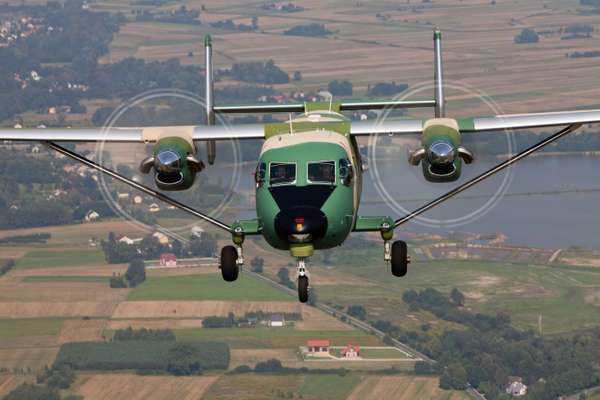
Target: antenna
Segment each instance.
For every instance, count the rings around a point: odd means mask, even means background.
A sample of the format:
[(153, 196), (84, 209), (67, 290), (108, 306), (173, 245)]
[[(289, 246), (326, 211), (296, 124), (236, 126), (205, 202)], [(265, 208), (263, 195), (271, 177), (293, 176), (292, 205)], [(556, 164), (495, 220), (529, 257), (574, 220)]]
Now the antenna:
[[(206, 124), (210, 126), (215, 124), (214, 97), (214, 84), (213, 73), (212, 50), (212, 40), (210, 35), (206, 35), (204, 39), (205, 51), (205, 91), (206, 113)], [(206, 142), (207, 160), (210, 165), (214, 164), (216, 156), (216, 143), (213, 139)]]
[(433, 35), (434, 43), (434, 78), (435, 94), (434, 92), (435, 100), (435, 118), (441, 118), (445, 117), (445, 102), (443, 78), (443, 66), (441, 42), (441, 31), (437, 28), (436, 28)]

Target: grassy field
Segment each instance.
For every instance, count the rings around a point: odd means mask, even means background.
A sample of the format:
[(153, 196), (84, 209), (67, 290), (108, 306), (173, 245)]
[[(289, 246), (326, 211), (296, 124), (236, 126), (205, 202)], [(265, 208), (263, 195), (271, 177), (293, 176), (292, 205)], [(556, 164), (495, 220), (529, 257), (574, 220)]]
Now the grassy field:
[(292, 297), (268, 285), (242, 273), (235, 283), (226, 283), (219, 274), (205, 274), (197, 276), (150, 277), (142, 284), (133, 290), (130, 294), (128, 300), (235, 300), (258, 301), (293, 301)]
[(17, 261), (17, 268), (39, 268), (56, 267), (75, 266), (98, 265), (105, 264), (104, 255), (102, 251), (96, 248), (88, 249), (73, 249), (64, 251), (38, 250), (29, 251), (23, 258)]
[(333, 400), (345, 400), (360, 380), (358, 376), (350, 374), (344, 376), (330, 375), (326, 375), (306, 376), (298, 391), (303, 398), (309, 398)]
[(278, 328), (259, 328), (229, 328), (207, 329), (179, 329), (175, 331), (178, 340), (185, 341), (200, 341), (220, 339), (225, 340), (234, 347), (241, 348), (250, 348), (255, 347), (262, 348), (266, 347), (271, 348), (292, 348), (296, 349), (310, 339), (327, 339), (331, 340), (332, 344), (340, 346), (350, 343), (356, 343), (362, 345), (369, 345), (374, 346), (381, 345), (380, 340), (373, 336), (357, 330), (353, 331), (329, 331), (325, 330), (311, 331), (296, 330), (290, 327)]
[(63, 323), (63, 319), (41, 318), (35, 319), (0, 319), (0, 343), (10, 342), (30, 336), (55, 336), (59, 334)]

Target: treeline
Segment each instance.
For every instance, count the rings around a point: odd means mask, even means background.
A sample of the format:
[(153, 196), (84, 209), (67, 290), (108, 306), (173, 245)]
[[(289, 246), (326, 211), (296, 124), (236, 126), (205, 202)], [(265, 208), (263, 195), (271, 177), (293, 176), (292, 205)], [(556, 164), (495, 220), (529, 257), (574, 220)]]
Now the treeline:
[(347, 368), (327, 368), (309, 369), (305, 367), (297, 368), (284, 367), (279, 359), (270, 359), (265, 361), (258, 362), (253, 369), (247, 365), (240, 365), (233, 370), (234, 373), (248, 373), (252, 372), (256, 373), (273, 374), (320, 374), (318, 375), (333, 374), (343, 376), (350, 372)]
[(101, 247), (104, 252), (106, 261), (111, 264), (127, 263), (140, 258), (147, 260), (158, 259), (162, 253), (168, 252), (176, 254), (177, 257), (211, 257), (216, 253), (217, 247), (217, 242), (215, 236), (208, 234), (203, 234), (201, 238), (194, 237), (189, 240), (185, 245), (178, 241), (174, 240), (167, 244), (162, 244), (156, 237), (151, 234), (144, 237), (140, 243), (129, 244), (118, 241), (117, 237), (114, 232), (109, 232), (108, 239), (101, 242)]
[(299, 36), (320, 37), (327, 36), (333, 34), (333, 32), (329, 30), (322, 24), (314, 23), (308, 24), (295, 26), (288, 30), (284, 31), (284, 35)]
[(16, 264), (14, 260), (12, 259), (10, 259), (6, 261), (0, 266), (0, 276), (4, 275), (10, 271)]
[(0, 239), (0, 244), (44, 244), (50, 239), (51, 235), (50, 233), (38, 233), (36, 234), (22, 235), (8, 236)]
[(265, 62), (257, 62), (237, 63), (233, 64), (231, 69), (222, 71), (222, 75), (230, 77), (233, 79), (241, 81), (265, 84), (281, 84), (289, 82), (289, 75), (277, 66), (272, 59)]
[(54, 365), (56, 367), (67, 366), (75, 370), (99, 370), (103, 371), (126, 370), (135, 370), (139, 373), (167, 373), (175, 375), (196, 375), (205, 370), (224, 369), (228, 368), (230, 356), (228, 345), (220, 342), (180, 343), (163, 340), (145, 340), (141, 341), (125, 340), (126, 341), (68, 343), (61, 346)]
[(600, 52), (599, 50), (595, 50), (593, 51), (577, 51), (569, 53), (566, 55), (570, 58), (587, 58), (600, 57)]
[(151, 21), (167, 23), (184, 24), (200, 25), (201, 23), (199, 19), (200, 12), (196, 10), (188, 10), (186, 6), (182, 5), (178, 9), (167, 11), (152, 12), (147, 10), (131, 10), (135, 17), (136, 22), (146, 22)]
[(390, 83), (386, 82), (378, 83), (372, 86), (370, 84), (367, 91), (369, 96), (379, 97), (380, 96), (393, 96), (404, 91), (408, 89), (408, 84), (397, 84), (393, 81)]

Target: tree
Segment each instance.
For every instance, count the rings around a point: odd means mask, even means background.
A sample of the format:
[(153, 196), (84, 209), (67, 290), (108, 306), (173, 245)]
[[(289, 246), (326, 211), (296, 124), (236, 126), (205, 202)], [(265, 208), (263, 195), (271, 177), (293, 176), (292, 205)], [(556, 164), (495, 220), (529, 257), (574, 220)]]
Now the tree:
[(290, 281), (289, 272), (289, 270), (287, 268), (283, 267), (278, 270), (277, 275), (278, 278), (280, 283), (287, 286)]
[(130, 263), (125, 276), (128, 282), (130, 287), (135, 287), (145, 281), (146, 277), (145, 268), (145, 264), (143, 260), (138, 258), (134, 260)]
[(456, 288), (453, 288), (450, 295), (451, 300), (453, 304), (459, 307), (463, 307), (465, 303), (465, 295)]
[(539, 42), (539, 37), (537, 33), (533, 30), (528, 28), (524, 28), (514, 39), (514, 42), (518, 44), (535, 43)]
[(451, 389), (461, 390), (465, 390), (468, 386), (467, 377), (467, 373), (465, 369), (461, 364), (457, 363), (452, 363), (446, 367), (440, 379), (440, 388), (448, 390)]
[(365, 320), (367, 315), (367, 313), (364, 307), (360, 305), (349, 305), (347, 309), (347, 314), (351, 316), (361, 320)]
[(60, 397), (58, 391), (47, 387), (24, 383), (13, 390), (7, 395), (2, 400), (60, 400)]
[[(252, 272), (259, 273), (263, 273), (264, 259), (260, 257), (254, 257), (251, 261), (251, 268)], [(289, 272), (288, 274), (288, 279), (289, 277)]]
[(339, 81), (335, 80), (328, 83), (328, 90), (332, 95), (337, 96), (351, 96), (353, 91), (353, 87), (352, 83), (346, 80)]
[(294, 71), (293, 76), (293, 81), (295, 81), (297, 82), (302, 80), (302, 75), (301, 71)]
[(110, 277), (109, 282), (109, 287), (112, 288), (127, 288), (127, 284), (123, 276), (112, 274), (114, 275)]

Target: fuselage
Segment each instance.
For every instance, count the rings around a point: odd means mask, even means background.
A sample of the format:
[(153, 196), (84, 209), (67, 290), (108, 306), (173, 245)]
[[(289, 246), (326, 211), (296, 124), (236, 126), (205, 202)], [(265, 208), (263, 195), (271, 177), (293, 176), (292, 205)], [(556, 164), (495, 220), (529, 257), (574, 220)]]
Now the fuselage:
[(268, 243), (275, 248), (295, 252), (300, 256), (311, 256), (314, 249), (326, 249), (341, 245), (352, 230), (356, 221), (362, 183), (362, 166), (356, 142), (349, 133), (350, 121), (338, 113), (327, 111), (312, 111), (285, 123), (272, 125), (261, 151), (256, 171), (256, 203), (257, 215), (262, 227), (262, 233)]

